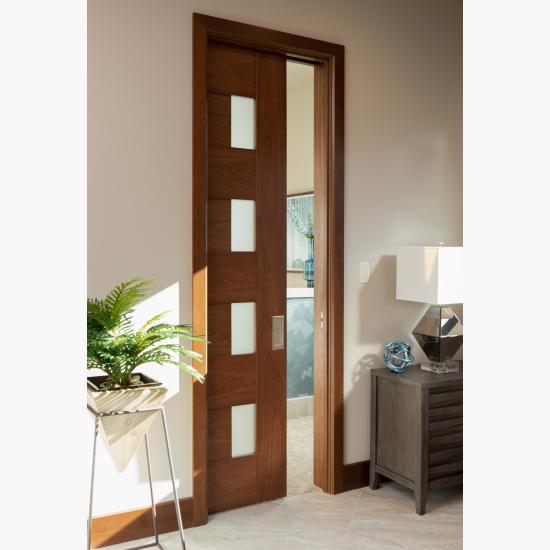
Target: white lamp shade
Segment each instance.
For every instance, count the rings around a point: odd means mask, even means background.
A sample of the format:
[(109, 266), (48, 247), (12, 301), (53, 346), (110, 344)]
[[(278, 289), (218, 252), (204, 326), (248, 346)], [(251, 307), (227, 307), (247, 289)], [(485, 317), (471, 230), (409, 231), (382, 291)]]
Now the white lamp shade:
[(396, 298), (400, 300), (407, 300), (437, 305), (463, 303), (463, 247), (434, 247), (408, 246), (398, 248), (397, 255), (396, 290)]

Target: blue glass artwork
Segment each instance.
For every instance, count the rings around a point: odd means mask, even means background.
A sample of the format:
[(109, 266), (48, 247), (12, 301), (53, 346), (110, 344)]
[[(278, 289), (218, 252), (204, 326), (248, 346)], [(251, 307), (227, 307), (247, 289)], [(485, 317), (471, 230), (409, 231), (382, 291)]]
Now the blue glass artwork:
[(308, 288), (314, 288), (314, 255), (313, 238), (310, 239), (308, 239), (308, 259), (304, 262), (303, 269), (303, 276)]
[(399, 341), (395, 341), (387, 344), (384, 349), (384, 364), (391, 370), (397, 373), (401, 373), (414, 362), (414, 358), (411, 352), (411, 347), (407, 343)]

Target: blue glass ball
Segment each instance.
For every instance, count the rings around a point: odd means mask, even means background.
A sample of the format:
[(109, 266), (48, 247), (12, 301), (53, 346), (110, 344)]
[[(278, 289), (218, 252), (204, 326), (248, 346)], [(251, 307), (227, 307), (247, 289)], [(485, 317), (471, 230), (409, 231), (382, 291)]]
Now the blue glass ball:
[(399, 341), (394, 341), (385, 345), (384, 350), (384, 365), (394, 372), (401, 373), (414, 362), (414, 357), (411, 352), (411, 347), (407, 343)]

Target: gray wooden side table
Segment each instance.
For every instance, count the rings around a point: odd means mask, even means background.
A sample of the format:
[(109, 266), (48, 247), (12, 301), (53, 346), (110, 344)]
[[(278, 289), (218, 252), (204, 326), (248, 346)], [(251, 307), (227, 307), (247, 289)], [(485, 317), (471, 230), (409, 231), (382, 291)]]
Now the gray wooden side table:
[(462, 484), (462, 444), (463, 440), (462, 395), (463, 382), (461, 365), (460, 373), (437, 374), (421, 370), (416, 364), (400, 375), (385, 368), (371, 370), (371, 435), (370, 488), (376, 490), (379, 486), (381, 474), (413, 490), (415, 495), (417, 514), (425, 514), (428, 490)]

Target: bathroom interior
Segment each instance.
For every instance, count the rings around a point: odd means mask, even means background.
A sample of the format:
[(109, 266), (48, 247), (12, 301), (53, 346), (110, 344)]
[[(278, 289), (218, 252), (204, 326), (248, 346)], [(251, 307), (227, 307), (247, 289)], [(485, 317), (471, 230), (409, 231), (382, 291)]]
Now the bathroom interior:
[(313, 491), (313, 368), (314, 336), (313, 323), (314, 301), (313, 253), (314, 229), (314, 65), (288, 61), (287, 66), (287, 495), (295, 495)]

